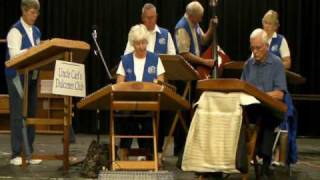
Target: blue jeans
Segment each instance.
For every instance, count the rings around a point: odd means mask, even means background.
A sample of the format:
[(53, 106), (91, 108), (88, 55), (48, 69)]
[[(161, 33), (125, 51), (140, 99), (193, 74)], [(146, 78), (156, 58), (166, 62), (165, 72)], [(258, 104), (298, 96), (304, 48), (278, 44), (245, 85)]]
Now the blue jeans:
[[(23, 107), (23, 100), (20, 96), (13, 81), (14, 77), (10, 77), (6, 76), (6, 80), (7, 84), (9, 97), (10, 119), (11, 138), (11, 142), (12, 158), (14, 158), (21, 155), (23, 142), (22, 135), (23, 117), (22, 113)], [(35, 80), (31, 80), (31, 76), (29, 77), (28, 102), (28, 117), (35, 117), (36, 113), (37, 91), (37, 81)], [(32, 145), (34, 141), (35, 137), (35, 130), (34, 126), (29, 126), (27, 127), (27, 131), (29, 146), (32, 153), (33, 149)], [(23, 87), (23, 79), (21, 79), (21, 83)]]

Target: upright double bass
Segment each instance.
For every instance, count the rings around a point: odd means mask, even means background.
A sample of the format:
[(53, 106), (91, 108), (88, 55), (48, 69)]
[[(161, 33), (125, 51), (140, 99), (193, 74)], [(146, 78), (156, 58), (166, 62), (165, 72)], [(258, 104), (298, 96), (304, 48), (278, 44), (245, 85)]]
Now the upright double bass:
[[(215, 62), (213, 67), (211, 68), (206, 66), (200, 65), (197, 66), (197, 71), (198, 71), (201, 78), (202, 79), (207, 79), (212, 78), (214, 79), (218, 77), (220, 73), (219, 69), (219, 65), (223, 64), (229, 61), (231, 61), (230, 60), (229, 56), (225, 54), (222, 50), (218, 49), (218, 45), (217, 40), (218, 40), (217, 31), (217, 24), (216, 24), (212, 27), (214, 27), (212, 35), (212, 41), (211, 45), (201, 56), (202, 58), (209, 59), (213, 59)], [(218, 4), (218, 0), (210, 0), (209, 4), (212, 9), (212, 18), (217, 18), (216, 10)], [(221, 62), (219, 62), (219, 57), (221, 58)], [(211, 21), (210, 19), (210, 23), (214, 23)]]

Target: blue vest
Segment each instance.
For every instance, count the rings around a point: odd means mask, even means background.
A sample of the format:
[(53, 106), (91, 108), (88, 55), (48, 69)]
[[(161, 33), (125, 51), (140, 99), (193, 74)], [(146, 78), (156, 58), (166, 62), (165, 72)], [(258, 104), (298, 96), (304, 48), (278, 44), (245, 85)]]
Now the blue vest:
[(159, 54), (167, 54), (168, 47), (167, 49), (168, 41), (168, 32), (169, 34), (168, 30), (159, 27), (160, 31), (160, 33), (158, 32), (156, 32), (156, 40), (154, 49), (154, 53)]
[[(158, 57), (157, 55), (153, 53), (148, 51), (146, 56), (146, 60), (143, 72), (143, 77), (142, 81), (145, 82), (153, 82), (154, 79), (157, 79), (157, 73)], [(136, 78), (134, 70), (134, 64), (133, 53), (129, 53), (121, 57), (123, 67), (125, 71), (125, 77), (126, 81), (136, 81)]]
[[(182, 17), (178, 22), (176, 25), (175, 30), (176, 31), (181, 28), (184, 28), (189, 35), (191, 41), (190, 42), (190, 51), (192, 54), (196, 54), (194, 40), (193, 42), (192, 33), (190, 27), (186, 18), (184, 17)], [(201, 54), (201, 30), (199, 24), (198, 24), (196, 28), (196, 34), (198, 42), (199, 50)], [(177, 47), (177, 43), (175, 38), (175, 42), (176, 46)], [(178, 52), (179, 54), (179, 49), (177, 48), (177, 54)]]
[(281, 58), (280, 49), (281, 44), (282, 42), (283, 36), (279, 34), (277, 34), (277, 36), (273, 38), (272, 39), (269, 47), (269, 51), (271, 52), (280, 58)]
[[(28, 48), (32, 47), (32, 44), (26, 32), (26, 31), (22, 25), (21, 21), (19, 19), (19, 21), (15, 23), (12, 27), (12, 28), (16, 28), (21, 33), (22, 37), (22, 41), (21, 45), (20, 50), (24, 49), (28, 49)], [(35, 44), (36, 45), (38, 45), (40, 43), (41, 33), (39, 29), (35, 26), (32, 26), (33, 34), (33, 40)], [(16, 73), (15, 69), (10, 68), (6, 68), (5, 71), (6, 76), (10, 77), (14, 77), (16, 74)], [(10, 57), (8, 47), (7, 49), (6, 56), (6, 60), (8, 60), (12, 57)]]

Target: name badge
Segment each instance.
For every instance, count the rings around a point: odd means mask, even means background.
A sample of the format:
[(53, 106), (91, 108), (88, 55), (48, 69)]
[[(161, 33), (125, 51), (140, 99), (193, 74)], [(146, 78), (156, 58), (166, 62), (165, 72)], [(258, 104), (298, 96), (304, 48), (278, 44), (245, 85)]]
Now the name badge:
[(277, 51), (278, 49), (278, 45), (274, 45), (271, 47), (271, 51)]
[(160, 38), (159, 40), (159, 44), (163, 45), (167, 43), (166, 42), (165, 38)]
[(151, 74), (155, 74), (156, 72), (156, 67), (154, 66), (149, 66), (148, 69), (148, 73)]
[(130, 68), (128, 68), (127, 71), (128, 74), (130, 74), (134, 71)]

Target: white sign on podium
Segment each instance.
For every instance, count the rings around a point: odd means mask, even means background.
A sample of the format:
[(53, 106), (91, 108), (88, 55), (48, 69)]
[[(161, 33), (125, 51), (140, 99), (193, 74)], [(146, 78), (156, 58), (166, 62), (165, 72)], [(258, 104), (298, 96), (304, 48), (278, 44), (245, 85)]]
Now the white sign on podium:
[(55, 68), (54, 72), (53, 87), (52, 92), (53, 94), (69, 96), (81, 97), (85, 97), (86, 95), (86, 90), (85, 73), (85, 69), (83, 64), (76, 63), (59, 60), (56, 60)]

